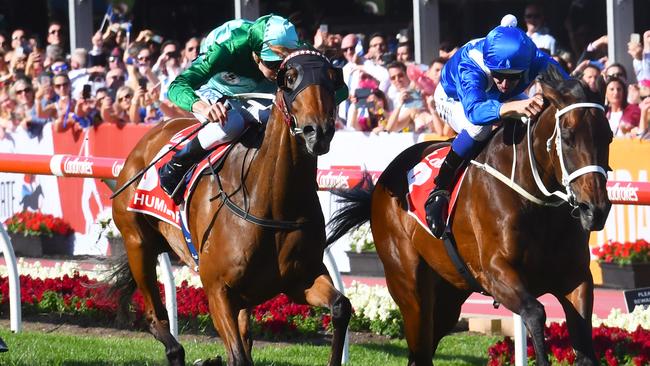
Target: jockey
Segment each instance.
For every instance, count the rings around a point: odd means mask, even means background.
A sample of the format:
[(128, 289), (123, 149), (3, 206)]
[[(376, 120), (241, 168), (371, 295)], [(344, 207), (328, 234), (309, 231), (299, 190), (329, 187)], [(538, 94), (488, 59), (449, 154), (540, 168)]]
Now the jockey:
[(440, 168), (439, 174), (435, 179), (436, 186), (427, 199), (425, 206), (427, 224), (435, 237), (441, 239), (445, 228), (445, 215), (448, 208), (450, 191), (453, 187), (460, 167), (475, 156), (477, 147), (491, 135), (492, 125), (503, 117), (511, 115), (524, 115), (531, 118), (542, 112), (543, 100), (539, 94), (530, 98), (523, 92), (530, 86), (537, 76), (551, 65), (560, 66), (546, 54), (540, 51), (525, 33), (516, 26), (516, 18), (511, 15), (506, 15), (499, 26), (490, 31), (485, 38), (473, 40), (464, 45), (445, 65), (441, 74), (441, 80), (434, 93), (434, 99), (438, 114), (459, 134), (452, 143), (451, 148)]
[[(159, 169), (159, 176), (162, 189), (171, 196), (189, 168), (202, 159), (217, 145), (230, 141), (239, 136), (245, 128), (245, 122), (256, 120), (265, 123), (270, 113), (269, 109), (260, 109), (260, 103), (245, 105), (235, 100), (224, 101), (222, 97), (242, 93), (254, 92), (273, 93), (276, 89), (275, 80), (282, 58), (271, 50), (270, 45), (281, 46), (294, 49), (299, 46), (298, 36), (293, 24), (283, 17), (272, 15), (265, 15), (254, 21), (249, 21), (240, 19), (229, 21), (215, 29), (208, 35), (201, 45), (201, 52), (188, 69), (179, 75), (170, 85), (168, 93), (169, 99), (181, 108), (215, 123), (209, 123), (179, 151), (174, 154), (170, 161)], [(177, 193), (175, 199), (182, 194)]]

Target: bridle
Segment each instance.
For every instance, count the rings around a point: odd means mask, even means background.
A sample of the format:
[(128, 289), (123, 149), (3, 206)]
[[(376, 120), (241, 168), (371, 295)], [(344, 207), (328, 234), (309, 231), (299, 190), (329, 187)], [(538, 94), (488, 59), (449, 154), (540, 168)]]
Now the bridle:
[[(307, 87), (313, 85), (321, 85), (334, 92), (336, 88), (335, 84), (329, 77), (326, 72), (322, 73), (323, 65), (327, 66), (327, 69), (333, 68), (328, 58), (320, 52), (315, 50), (302, 49), (294, 51), (285, 58), (278, 69), (276, 77), (281, 97), (275, 99), (274, 103), (278, 109), (282, 112), (284, 121), (288, 126), (292, 136), (303, 134), (303, 129), (297, 126), (297, 120), (291, 109), (291, 105), (298, 95)], [(299, 78), (295, 87), (291, 88), (284, 84), (285, 73), (292, 67), (299, 69)], [(302, 62), (292, 62), (302, 58)]]
[(563, 146), (561, 136), (561, 126), (560, 122), (563, 115), (575, 109), (582, 108), (594, 108), (599, 109), (604, 112), (604, 107), (600, 104), (584, 102), (571, 104), (555, 112), (555, 123), (553, 132), (546, 142), (546, 150), (550, 156), (551, 150), (551, 146), (554, 142), (560, 165), (562, 174), (561, 183), (565, 191), (558, 191), (550, 192), (546, 187), (539, 176), (537, 164), (534, 157), (531, 126), (533, 123), (526, 117), (522, 117), (522, 122), (527, 125), (527, 134), (528, 156), (534, 180), (538, 190), (548, 197), (554, 196), (560, 198), (560, 201), (549, 201), (538, 198), (527, 191), (514, 181), (514, 176), (516, 164), (516, 145), (513, 143), (513, 163), (510, 177), (506, 176), (496, 169), (486, 163), (482, 163), (472, 160), (471, 163), (490, 174), (510, 187), (525, 198), (539, 205), (548, 206), (559, 206), (567, 202), (574, 210), (579, 207), (575, 194), (570, 186), (571, 182), (583, 175), (591, 173), (596, 173), (601, 174), (607, 179), (606, 169), (598, 165), (588, 165), (580, 168), (571, 173), (568, 172), (564, 159)]
[(607, 179), (606, 169), (598, 165), (588, 165), (580, 168), (569, 174), (564, 161), (564, 156), (561, 135), (561, 131), (560, 118), (565, 114), (575, 109), (582, 108), (594, 108), (599, 109), (604, 112), (604, 108), (601, 104), (582, 102), (572, 104), (563, 108), (555, 113), (555, 126), (552, 134), (546, 142), (546, 151), (550, 154), (551, 150), (551, 146), (554, 142), (562, 174), (561, 183), (566, 192), (557, 191), (549, 192), (539, 176), (533, 155), (533, 151), (531, 142), (530, 123), (528, 123), (528, 143), (529, 147), (528, 152), (534, 179), (538, 188), (544, 195), (548, 197), (553, 195), (559, 197), (573, 207), (577, 207), (576, 197), (570, 186), (571, 182), (581, 176), (592, 172), (602, 174)]

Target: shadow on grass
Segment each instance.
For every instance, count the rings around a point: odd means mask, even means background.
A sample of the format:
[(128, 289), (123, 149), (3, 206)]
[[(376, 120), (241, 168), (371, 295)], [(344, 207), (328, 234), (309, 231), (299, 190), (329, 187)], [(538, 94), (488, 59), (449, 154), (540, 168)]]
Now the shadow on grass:
[[(379, 344), (369, 344), (360, 344), (355, 346), (357, 347), (366, 349), (370, 351), (381, 352), (391, 355), (390, 356), (402, 358), (406, 361), (408, 357), (408, 349), (403, 346), (389, 343)], [(464, 355), (448, 355), (439, 353), (434, 357), (433, 361), (454, 361), (456, 362), (461, 361), (467, 364), (474, 365), (483, 365), (487, 364), (487, 357), (483, 357)]]

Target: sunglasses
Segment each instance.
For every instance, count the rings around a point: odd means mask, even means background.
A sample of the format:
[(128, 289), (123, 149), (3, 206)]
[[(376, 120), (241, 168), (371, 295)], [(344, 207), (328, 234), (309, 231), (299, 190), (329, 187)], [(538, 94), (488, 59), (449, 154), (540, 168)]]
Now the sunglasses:
[(533, 13), (529, 13), (531, 14), (526, 14), (524, 15), (525, 19), (537, 19), (541, 17), (541, 14)]
[(620, 73), (613, 73), (606, 76), (609, 78), (620, 78), (624, 76), (624, 74), (619, 72)]
[(108, 61), (111, 62), (115, 62), (119, 61), (119, 58), (115, 56), (109, 56)]
[(13, 35), (12, 40), (18, 40), (25, 39), (25, 36), (14, 36)]
[(52, 72), (59, 73), (59, 72), (63, 72), (68, 70), (68, 68), (66, 64), (62, 64), (60, 65), (52, 66)]
[(122, 97), (118, 98), (118, 101), (123, 102), (121, 101), (126, 101), (128, 99), (132, 99), (134, 95), (128, 94)]
[(348, 47), (342, 48), (342, 52), (345, 53), (346, 53), (350, 51), (354, 51), (355, 47), (353, 45), (352, 47)]
[(390, 76), (390, 80), (397, 80), (402, 78), (406, 76), (405, 75), (404, 73), (400, 73)]
[(64, 82), (66, 83), (54, 84), (54, 88), (61, 88), (69, 86), (69, 83), (68, 82)]
[(25, 89), (17, 90), (15, 92), (17, 95), (30, 92), (32, 91), (32, 89), (26, 88)]
[(126, 78), (122, 75), (111, 75), (107, 76), (107, 79), (116, 80), (124, 81), (125, 79)]
[(138, 59), (140, 61), (149, 61), (151, 59), (150, 56), (139, 56)]
[(58, 34), (60, 33), (60, 29), (53, 29), (49, 31), (49, 34)]
[(517, 80), (521, 79), (522, 75), (522, 73), (505, 73), (493, 72), (491, 73), (493, 78), (500, 82), (504, 80)]

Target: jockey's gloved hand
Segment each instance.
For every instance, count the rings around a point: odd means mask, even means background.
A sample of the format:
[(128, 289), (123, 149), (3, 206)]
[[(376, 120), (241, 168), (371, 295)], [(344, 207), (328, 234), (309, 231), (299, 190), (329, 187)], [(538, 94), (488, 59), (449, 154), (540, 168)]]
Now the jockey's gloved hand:
[(192, 107), (192, 111), (201, 115), (205, 117), (208, 121), (213, 122), (218, 122), (224, 124), (227, 120), (227, 116), (228, 110), (232, 109), (232, 107), (228, 101), (224, 100), (220, 100), (212, 104), (210, 104), (202, 100), (198, 100)]
[(537, 94), (532, 97), (527, 99), (508, 102), (501, 105), (500, 116), (505, 117), (510, 116), (514, 114), (517, 115), (522, 115), (531, 118), (536, 117), (542, 111), (543, 105), (543, 99), (541, 95)]

